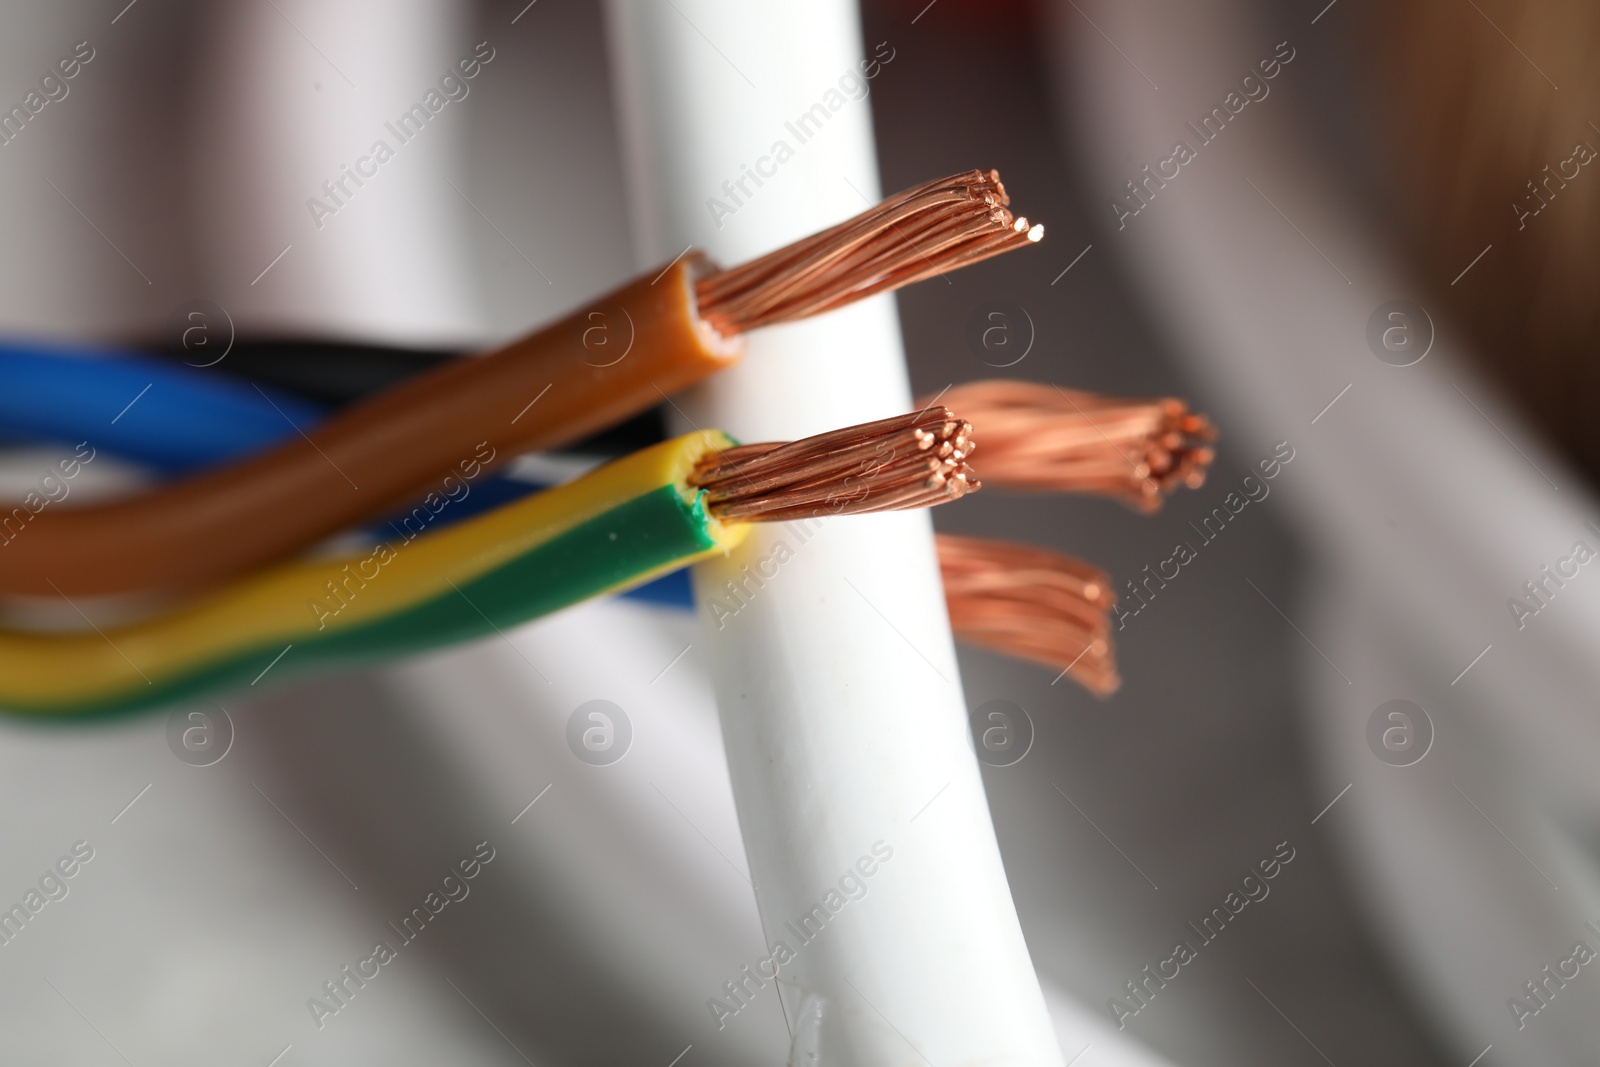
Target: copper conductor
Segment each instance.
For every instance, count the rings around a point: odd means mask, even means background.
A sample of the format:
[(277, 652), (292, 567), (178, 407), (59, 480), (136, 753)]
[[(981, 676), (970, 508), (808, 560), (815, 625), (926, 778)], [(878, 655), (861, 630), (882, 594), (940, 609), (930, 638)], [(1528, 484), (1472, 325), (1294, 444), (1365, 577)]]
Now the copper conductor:
[(1096, 696), (1107, 696), (1119, 687), (1108, 615), (1115, 602), (1107, 574), (1070, 556), (1038, 547), (1006, 541), (940, 534), (936, 541), (952, 628), (957, 639), (1063, 671)]
[(704, 505), (718, 519), (755, 522), (931, 507), (974, 492), (981, 486), (965, 459), (974, 450), (970, 425), (942, 406), (814, 436), (793, 442), (740, 445), (709, 456), (689, 478), (690, 484), (705, 490)]
[(1007, 488), (1101, 494), (1118, 498), (1147, 513), (1159, 508), (1165, 496), (1180, 486), (1199, 488), (1215, 452), (1206, 443), (1215, 439), (1216, 431), (1206, 416), (1190, 412), (1180, 399), (1121, 399), (1042, 384), (991, 380), (953, 386), (936, 399), (956, 405), (983, 430), (985, 476), (992, 484)]
[(751, 262), (702, 278), (695, 286), (700, 316), (724, 335), (810, 316), (1041, 240), (1044, 229), (1010, 213), (1009, 200), (995, 170), (973, 170), (924, 184), (892, 196), (866, 213)]

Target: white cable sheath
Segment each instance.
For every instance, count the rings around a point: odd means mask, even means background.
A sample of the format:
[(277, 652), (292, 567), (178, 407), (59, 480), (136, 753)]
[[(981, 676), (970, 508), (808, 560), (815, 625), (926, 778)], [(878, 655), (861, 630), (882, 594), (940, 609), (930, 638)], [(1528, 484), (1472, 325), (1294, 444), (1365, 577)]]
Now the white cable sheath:
[[(789, 1062), (833, 1064), (1060, 1064), (1061, 1057), (1009, 893), (969, 733), (927, 515), (900, 514), (763, 527), (728, 559), (699, 567), (695, 582), (706, 627), (699, 651), (711, 661), (741, 827), (768, 946), (751, 946), (753, 975), (780, 942), (778, 983), (794, 1041)], [(762, 253), (868, 208), (879, 194), (856, 9), (851, 2), (743, 4), (728, 0), (613, 0), (609, 7), (613, 61), (642, 262), (659, 265), (693, 244), (728, 264)], [(894, 305), (881, 298), (816, 320), (755, 333), (743, 364), (677, 402), (684, 422), (724, 428), (746, 441), (790, 438), (906, 411), (911, 403)], [(893, 41), (873, 48), (877, 77), (893, 77)], [(707, 1010), (734, 1026), (714, 1001)]]

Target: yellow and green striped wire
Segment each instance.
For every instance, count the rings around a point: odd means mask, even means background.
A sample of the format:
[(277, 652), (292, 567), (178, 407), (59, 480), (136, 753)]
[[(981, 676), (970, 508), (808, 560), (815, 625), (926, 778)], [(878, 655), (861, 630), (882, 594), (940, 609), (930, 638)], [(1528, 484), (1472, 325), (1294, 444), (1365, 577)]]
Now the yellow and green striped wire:
[(65, 716), (115, 712), (187, 701), (229, 687), (247, 687), (270, 668), (273, 680), (318, 666), (370, 662), (462, 641), (547, 614), (590, 597), (620, 591), (737, 545), (747, 526), (715, 520), (687, 479), (703, 456), (734, 443), (718, 431), (703, 431), (668, 441), (607, 465), (576, 481), (514, 502), (479, 517), (407, 540), (399, 537), (354, 555), (284, 564), (238, 581), (166, 615), (116, 628), (71, 634), (0, 631), (0, 711), (27, 716)]

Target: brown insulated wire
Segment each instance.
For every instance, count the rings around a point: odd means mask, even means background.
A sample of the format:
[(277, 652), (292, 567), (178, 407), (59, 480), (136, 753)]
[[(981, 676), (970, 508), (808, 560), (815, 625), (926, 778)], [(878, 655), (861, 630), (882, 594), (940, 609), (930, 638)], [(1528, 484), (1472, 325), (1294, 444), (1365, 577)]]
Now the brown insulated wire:
[(35, 513), (21, 507), (0, 515), (0, 595), (92, 596), (205, 586), (299, 551), (330, 535), (443, 490), (444, 477), (491, 468), (524, 451), (560, 447), (640, 412), (738, 360), (742, 331), (814, 314), (1037, 240), (1037, 229), (1018, 229), (995, 173), (974, 171), (912, 189), (849, 221), (748, 264), (721, 272), (693, 252), (490, 354), (449, 364), (371, 397), (279, 447), (132, 498), (92, 505), (51, 505)]

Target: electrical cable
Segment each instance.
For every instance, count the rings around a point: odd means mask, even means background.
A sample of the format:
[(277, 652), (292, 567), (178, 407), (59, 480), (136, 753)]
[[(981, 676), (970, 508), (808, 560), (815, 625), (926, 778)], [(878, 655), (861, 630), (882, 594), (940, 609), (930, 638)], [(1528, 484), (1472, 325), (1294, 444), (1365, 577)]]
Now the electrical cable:
[[(215, 363), (193, 363), (195, 353), (178, 343), (171, 347), (151, 346), (150, 354), (187, 364), (187, 369), (208, 378), (241, 379), (273, 392), (289, 392), (333, 411), (472, 354), (468, 352), (412, 349), (361, 342), (306, 338), (233, 342)], [(561, 449), (597, 456), (623, 456), (667, 439), (667, 428), (659, 405)]]
[[(959, 384), (940, 394), (984, 425), (986, 475), (991, 486), (1107, 494), (1148, 512), (1178, 485), (1199, 486), (1212, 455), (1213, 426), (1176, 398), (1122, 399), (1035, 383), (994, 380)], [(1101, 696), (1117, 687), (1106, 615), (1114, 601), (1107, 578), (1086, 563), (1030, 546), (940, 534), (936, 541), (953, 626), (959, 640), (1061, 669)], [(196, 463), (227, 455), (233, 446), (230, 425), (209, 415), (233, 402), (240, 391), (231, 383), (213, 378), (184, 381), (186, 407), (166, 413)], [(148, 369), (150, 361), (105, 360), (87, 364), (64, 355), (31, 357), (26, 366), (40, 365), (52, 358), (67, 369), (44, 367), (19, 385), (26, 395), (35, 379), (44, 379), (61, 395), (69, 384), (89, 396), (113, 394)], [(477, 515), (543, 487), (503, 472), (428, 519), (436, 528)], [(693, 600), (685, 574), (676, 572), (627, 591), (658, 603), (688, 608)], [(91, 403), (57, 424), (69, 438), (86, 432), (98, 409)], [(258, 433), (257, 447), (295, 431), (279, 417), (276, 437)], [(336, 377), (348, 352), (326, 351)], [(359, 360), (389, 351), (376, 346), (363, 346)], [(141, 459), (142, 439), (127, 458)], [(7, 366), (6, 353), (0, 351), (0, 369)]]
[(321, 408), (298, 397), (234, 380), (212, 378), (128, 351), (12, 341), (0, 347), (0, 439), (71, 445), (91, 438), (94, 446), (169, 474), (227, 462), (280, 442), (286, 433), (322, 418)]
[[(200, 365), (192, 361), (197, 352), (185, 348), (180, 342), (167, 348), (154, 344), (149, 351), (174, 361), (182, 361), (194, 374), (253, 382), (270, 390), (293, 393), (331, 409), (341, 407), (472, 354), (464, 351), (420, 350), (376, 344), (305, 338), (272, 340), (234, 341), (220, 358)], [(663, 440), (667, 434), (659, 405), (593, 435), (570, 447), (586, 454), (619, 457)]]
[(486, 445), (497, 458), (562, 445), (633, 415), (738, 360), (742, 331), (805, 317), (1039, 240), (1043, 229), (1012, 216), (996, 173), (973, 171), (911, 189), (836, 227), (742, 266), (718, 272), (704, 256), (692, 252), (539, 332), (485, 356), (451, 363), (374, 396), (271, 451), (127, 500), (0, 515), (0, 594), (48, 596), (103, 595), (147, 589), (195, 587), (227, 579), (427, 494), (431, 483)]
[(652, 447), (571, 482), (449, 528), (399, 537), (344, 557), (284, 564), (233, 583), (196, 602), (153, 619), (77, 634), (0, 632), (0, 707), (15, 714), (55, 716), (106, 713), (194, 699), (223, 688), (254, 686), (271, 670), (280, 677), (324, 665), (368, 662), (479, 637), (731, 549), (751, 523), (787, 519), (801, 506), (811, 515), (826, 516), (934, 506), (979, 488), (965, 462), (971, 427), (941, 407), (778, 446), (738, 446), (720, 431), (699, 431)]
[[(249, 374), (256, 384), (120, 349), (11, 341), (0, 346), (0, 442), (71, 444), (92, 438), (98, 449), (170, 476), (210, 468), (277, 444), (324, 420), (324, 406), (274, 388), (260, 388), (260, 379), (276, 376)], [(311, 354), (322, 359), (323, 374), (368, 387), (370, 366), (382, 364), (393, 382), (433, 365), (417, 353), (380, 347), (317, 343), (283, 348), (307, 356), (307, 363), (289, 362), (293, 371), (311, 372)], [(660, 411), (653, 409), (570, 447), (588, 456), (616, 457), (660, 441), (665, 437)], [(473, 485), (469, 501), (456, 502), (435, 521), (447, 523), (470, 517), (541, 487), (503, 471)], [(628, 591), (628, 596), (659, 603), (687, 603), (691, 597), (685, 576), (673, 574)], [(286, 374), (275, 379), (298, 391), (296, 375)], [(262, 355), (279, 355), (278, 346), (262, 346)]]
[[(1082, 576), (1100, 574), (1088, 565), (1041, 549), (978, 538), (939, 534), (935, 538), (953, 630), (959, 640), (1056, 668), (1072, 667), (1072, 676), (1098, 695), (1106, 695), (1117, 686), (1104, 616), (1112, 604), (1107, 579), (1083, 581)], [(432, 531), (463, 521), (545, 488), (545, 484), (518, 480), (514, 471), (505, 471), (500, 479), (483, 482), (430, 518)], [(619, 594), (687, 611), (694, 606), (687, 569), (678, 569), (624, 590)], [(724, 459), (736, 458), (741, 449), (729, 448), (722, 453)], [(374, 529), (381, 537), (386, 531), (381, 524)]]
[[(1178, 485), (1199, 487), (1213, 453), (1214, 426), (1176, 398), (1122, 399), (1034, 383), (991, 380), (955, 385), (940, 394), (984, 425), (984, 472), (991, 487), (1110, 495), (1148, 512)], [(1063, 670), (1098, 695), (1106, 695), (1118, 686), (1106, 616), (1114, 603), (1108, 579), (1096, 569), (1071, 557), (1026, 545), (941, 534), (935, 537), (952, 625), (959, 640)], [(542, 488), (549, 481), (527, 480), (513, 467), (475, 486), (436, 514), (422, 516), (434, 529), (466, 519)], [(622, 594), (683, 609), (692, 606), (692, 594), (685, 571), (675, 571)], [(199, 462), (228, 443), (222, 434), (214, 443), (205, 437), (218, 426), (213, 419), (184, 430)], [(203, 409), (213, 398), (204, 395), (214, 378), (196, 387), (194, 398)], [(69, 437), (86, 431), (84, 424), (68, 422)], [(281, 436), (295, 432), (280, 420)], [(738, 457), (738, 448), (725, 452), (725, 458)], [(106, 363), (86, 367), (91, 374)]]

